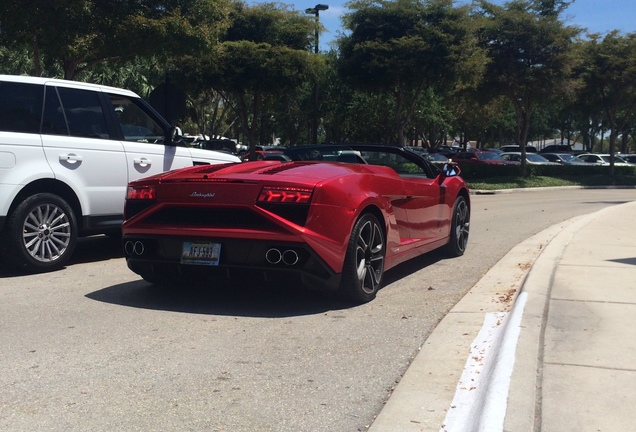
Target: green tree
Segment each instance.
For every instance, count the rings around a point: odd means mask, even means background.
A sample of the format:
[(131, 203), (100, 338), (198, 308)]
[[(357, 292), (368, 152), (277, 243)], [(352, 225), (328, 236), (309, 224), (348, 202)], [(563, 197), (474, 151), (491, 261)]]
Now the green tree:
[[(375, 128), (379, 111), (386, 107), (384, 99), (379, 103), (372, 101), (370, 96), (354, 89), (342, 80), (338, 72), (338, 52), (332, 49), (325, 56), (326, 61), (325, 65), (324, 76), (319, 85), (324, 100), (321, 105), (322, 123), (325, 130), (325, 142), (358, 142), (367, 141), (368, 131), (378, 132)], [(376, 135), (372, 142), (382, 142), (383, 136)]]
[(144, 98), (148, 98), (150, 94), (157, 84), (163, 81), (167, 70), (165, 63), (154, 57), (150, 57), (144, 58), (139, 57), (135, 58), (115, 61), (101, 62), (94, 67), (77, 74), (76, 79), (87, 82), (129, 89), (135, 92)]
[(32, 70), (32, 61), (25, 49), (15, 49), (15, 47), (9, 48), (10, 47), (0, 45), (0, 73), (7, 74), (13, 74), (17, 75), (22, 74), (26, 71)]
[(634, 124), (634, 112), (636, 108), (636, 33), (622, 35), (618, 31), (614, 31), (602, 38), (598, 35), (592, 35), (590, 40), (584, 43), (584, 62), (581, 67), (580, 72), (585, 84), (583, 95), (595, 101), (602, 110), (609, 131), (610, 175), (614, 175), (614, 156), (618, 136), (622, 133), (629, 133)]
[(414, 140), (422, 140), (423, 146), (434, 149), (446, 144), (448, 134), (452, 131), (453, 109), (458, 107), (455, 103), (449, 103), (448, 92), (441, 93), (437, 92), (432, 87), (428, 87), (422, 93), (417, 102), (413, 117)]
[(217, 51), (203, 60), (194, 73), (201, 85), (214, 88), (221, 93), (240, 119), (241, 128), (252, 149), (258, 142), (260, 128), (264, 120), (270, 121), (273, 112), (262, 112), (265, 105), (271, 106), (274, 100), (286, 92), (292, 91), (310, 79), (314, 59), (310, 51), (315, 22), (307, 17), (278, 4), (268, 3), (249, 6), (244, 3), (235, 3), (230, 15), (231, 24)]
[(145, 56), (156, 56), (163, 59), (173, 56), (180, 56), (209, 49), (226, 26), (227, 0), (115, 0), (109, 1), (81, 0), (4, 0), (0, 4), (0, 44), (18, 47), (28, 52), (32, 59), (30, 74), (40, 76), (47, 61), (58, 65), (64, 78), (71, 79), (103, 62)]
[(404, 130), (412, 119), (418, 100), (426, 88), (450, 86), (461, 76), (478, 71), (481, 62), (479, 52), (470, 36), (467, 7), (455, 8), (451, 0), (357, 0), (348, 4), (352, 12), (344, 16), (343, 23), (351, 34), (341, 37), (338, 43), (341, 55), (340, 70), (342, 78), (355, 88), (391, 99), (393, 108), (392, 121), (394, 136), (400, 146), (405, 144)]
[(579, 33), (577, 28), (565, 26), (558, 16), (571, 2), (552, 0), (513, 0), (499, 7), (484, 0), (479, 0), (475, 16), (481, 20), (480, 40), (483, 47), (487, 49), (489, 60), (483, 84), (491, 94), (505, 96), (514, 108), (516, 119), (515, 142), (522, 148), (522, 174), (526, 175), (525, 150), (531, 124), (531, 115), (537, 104), (548, 100), (557, 94), (571, 90), (570, 78), (574, 60), (571, 49), (574, 37)]

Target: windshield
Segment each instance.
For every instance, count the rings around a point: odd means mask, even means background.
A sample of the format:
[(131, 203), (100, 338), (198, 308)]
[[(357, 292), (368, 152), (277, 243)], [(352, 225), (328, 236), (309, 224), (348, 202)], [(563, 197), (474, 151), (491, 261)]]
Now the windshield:
[(527, 160), (534, 162), (547, 162), (549, 161), (545, 158), (537, 154), (529, 153), (526, 154)]
[(433, 154), (428, 154), (427, 153), (426, 158), (431, 161), (436, 161), (443, 162), (448, 161), (448, 158), (440, 154), (436, 153), (431, 153)]
[(413, 175), (434, 178), (439, 170), (416, 153), (397, 147), (376, 145), (352, 144), (350, 145), (301, 145), (287, 148), (284, 153), (292, 161), (310, 161), (335, 162), (353, 164), (369, 164), (390, 167), (400, 175)]
[(504, 159), (496, 153), (488, 152), (483, 152), (478, 154), (478, 158), (482, 160), (495, 160), (500, 161)]

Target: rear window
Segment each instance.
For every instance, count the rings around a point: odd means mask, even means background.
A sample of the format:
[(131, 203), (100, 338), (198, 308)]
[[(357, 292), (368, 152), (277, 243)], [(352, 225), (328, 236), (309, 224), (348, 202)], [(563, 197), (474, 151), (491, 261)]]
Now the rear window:
[(0, 131), (28, 133), (39, 133), (44, 91), (43, 85), (8, 82), (0, 82)]

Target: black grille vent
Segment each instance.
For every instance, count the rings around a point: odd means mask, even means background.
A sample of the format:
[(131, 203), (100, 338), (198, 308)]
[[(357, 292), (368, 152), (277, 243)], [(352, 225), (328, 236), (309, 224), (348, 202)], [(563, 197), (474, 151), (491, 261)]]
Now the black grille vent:
[(275, 227), (272, 223), (256, 214), (246, 209), (229, 208), (173, 207), (166, 207), (146, 218), (143, 222), (149, 224), (221, 228), (246, 228), (271, 229)]
[(267, 203), (266, 203), (259, 203), (258, 206), (300, 226), (305, 226), (310, 206), (309, 204), (304, 205), (300, 204)]
[(146, 209), (149, 208), (155, 204), (155, 200), (127, 200), (125, 206), (124, 219), (127, 220), (131, 218), (140, 213)]

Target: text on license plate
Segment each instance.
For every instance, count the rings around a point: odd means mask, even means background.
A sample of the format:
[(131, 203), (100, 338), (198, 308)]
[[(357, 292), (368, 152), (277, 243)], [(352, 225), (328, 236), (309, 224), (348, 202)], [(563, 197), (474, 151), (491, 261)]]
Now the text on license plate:
[(220, 243), (206, 242), (184, 242), (183, 245), (181, 258), (180, 262), (183, 264), (204, 265), (210, 265), (215, 266), (219, 264), (221, 245)]

